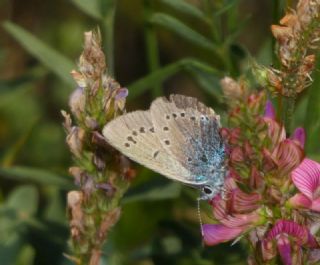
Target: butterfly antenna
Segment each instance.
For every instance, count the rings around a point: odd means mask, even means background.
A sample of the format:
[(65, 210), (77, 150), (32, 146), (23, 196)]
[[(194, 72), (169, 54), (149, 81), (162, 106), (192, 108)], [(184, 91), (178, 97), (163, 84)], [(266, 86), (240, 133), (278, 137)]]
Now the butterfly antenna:
[(197, 212), (200, 225), (201, 233), (202, 236), (204, 236), (203, 226), (202, 217), (201, 219), (200, 204), (200, 198), (197, 198)]

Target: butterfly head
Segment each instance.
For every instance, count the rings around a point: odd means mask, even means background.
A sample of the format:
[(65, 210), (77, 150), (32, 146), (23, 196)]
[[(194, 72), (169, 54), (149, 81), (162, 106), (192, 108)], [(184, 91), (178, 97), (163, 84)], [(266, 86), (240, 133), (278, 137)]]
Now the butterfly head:
[(201, 194), (200, 199), (203, 200), (207, 200), (211, 201), (217, 194), (225, 192), (224, 191), (224, 182), (226, 171), (225, 173), (224, 167), (222, 170), (215, 172), (215, 178), (211, 179), (213, 180), (209, 182), (201, 187)]

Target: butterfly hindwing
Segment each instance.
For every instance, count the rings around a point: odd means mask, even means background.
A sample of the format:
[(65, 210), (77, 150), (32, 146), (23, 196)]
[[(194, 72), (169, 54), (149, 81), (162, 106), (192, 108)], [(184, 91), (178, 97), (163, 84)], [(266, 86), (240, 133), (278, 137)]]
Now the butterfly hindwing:
[[(154, 125), (161, 142), (168, 153), (173, 155), (182, 165), (190, 171), (195, 185), (201, 183), (212, 182), (212, 175), (221, 167), (224, 160), (224, 146), (219, 133), (219, 118), (212, 109), (199, 102), (194, 98), (187, 97), (179, 95), (172, 95), (169, 102), (165, 97), (156, 99), (151, 106), (151, 112), (152, 122)], [(169, 131), (164, 129), (169, 127)]]

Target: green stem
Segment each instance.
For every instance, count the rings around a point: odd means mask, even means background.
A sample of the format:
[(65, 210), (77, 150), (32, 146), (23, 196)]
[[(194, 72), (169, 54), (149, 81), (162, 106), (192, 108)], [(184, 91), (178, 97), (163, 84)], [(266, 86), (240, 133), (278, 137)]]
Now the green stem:
[(114, 58), (115, 58), (114, 49), (114, 28), (115, 16), (116, 6), (117, 0), (113, 0), (108, 3), (106, 12), (102, 21), (102, 29), (104, 37), (104, 41), (105, 45), (104, 45), (107, 63), (107, 64), (109, 75), (115, 77)]
[(214, 11), (212, 5), (210, 4), (212, 4), (210, 0), (204, 0), (204, 10), (206, 14), (208, 22), (210, 26), (210, 29), (213, 42), (217, 42), (215, 43), (221, 42), (221, 37), (218, 30), (219, 30), (219, 28), (213, 16)]
[[(272, 24), (278, 24), (280, 19), (283, 12), (281, 2), (281, 0), (274, 0), (273, 2), (273, 6), (272, 15), (273, 13), (272, 20)], [(272, 55), (272, 59), (273, 67), (278, 68), (279, 68), (280, 64), (277, 52), (276, 52), (273, 50)], [(274, 38), (272, 38), (272, 49), (274, 49), (275, 49), (276, 45), (276, 39)]]
[[(144, 0), (144, 9), (145, 25), (144, 30), (146, 49), (147, 57), (147, 61), (149, 73), (151, 73), (159, 69), (160, 67), (158, 46), (156, 33), (152, 24), (149, 22), (151, 17), (153, 13), (153, 5), (154, 1), (150, 0)], [(154, 84), (154, 86), (152, 90), (152, 94), (154, 98), (159, 96), (162, 95), (162, 88), (161, 84)]]
[(281, 118), (286, 130), (287, 135), (289, 135), (291, 134), (292, 126), (293, 115), (295, 106), (296, 96), (294, 95), (295, 96), (287, 97), (283, 96), (282, 101), (283, 105), (282, 118)]
[(292, 7), (292, 0), (287, 0), (286, 3), (286, 5), (287, 9)]
[(212, 42), (219, 48), (215, 51), (221, 60), (223, 64), (226, 71), (232, 76), (234, 72), (234, 69), (230, 54), (229, 47), (224, 40), (221, 32), (219, 32), (219, 29), (221, 29), (221, 21), (220, 16), (217, 20), (214, 15), (215, 10), (213, 4), (211, 0), (203, 0), (204, 10), (206, 14), (211, 33)]

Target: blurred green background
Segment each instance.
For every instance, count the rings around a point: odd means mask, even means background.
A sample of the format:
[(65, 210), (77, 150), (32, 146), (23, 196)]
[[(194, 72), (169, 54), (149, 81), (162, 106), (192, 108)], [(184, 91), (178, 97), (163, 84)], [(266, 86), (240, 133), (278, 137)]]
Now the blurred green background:
[[(247, 63), (252, 55), (259, 63), (277, 65), (270, 28), (271, 24), (279, 20), (288, 2), (279, 0), (211, 0), (45, 0), (0, 0), (1, 33), (0, 42), (0, 127), (1, 158), (0, 177), (0, 265), (20, 265), (43, 264), (58, 265), (71, 264), (62, 254), (69, 253), (67, 241), (69, 235), (65, 204), (66, 192), (74, 187), (72, 179), (66, 171), (72, 163), (65, 141), (60, 109), (68, 110), (68, 97), (76, 85), (68, 74), (75, 67), (83, 46), (83, 32), (100, 26), (102, 33), (110, 72), (129, 92), (127, 111), (147, 107), (156, 96), (177, 93), (194, 96), (211, 106), (223, 116), (225, 111), (219, 80), (227, 74), (235, 78), (244, 75), (256, 86)], [(104, 249), (103, 264), (162, 265), (181, 265), (246, 264), (247, 245), (226, 243), (215, 247), (202, 247), (196, 207), (197, 191), (170, 181), (135, 164), (137, 176), (123, 202), (123, 213), (120, 221), (113, 230)], [(315, 83), (299, 98), (294, 123), (298, 126), (305, 126), (308, 134), (306, 153), (313, 158), (319, 158), (320, 105), (319, 74), (319, 69), (314, 74)], [(203, 203), (201, 210), (209, 216), (204, 220), (210, 223), (210, 208)]]

